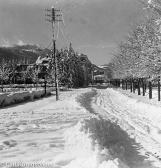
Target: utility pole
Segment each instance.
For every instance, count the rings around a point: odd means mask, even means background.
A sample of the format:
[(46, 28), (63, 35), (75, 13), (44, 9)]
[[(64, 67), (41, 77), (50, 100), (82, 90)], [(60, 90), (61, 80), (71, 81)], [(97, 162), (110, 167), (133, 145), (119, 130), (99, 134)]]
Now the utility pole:
[(54, 68), (55, 83), (56, 95), (56, 101), (60, 100), (59, 99), (59, 88), (58, 73), (58, 62), (56, 54), (56, 40), (54, 32), (55, 34), (55, 24), (62, 21), (62, 19), (58, 18), (63, 15), (60, 14), (60, 10), (56, 9), (53, 7), (50, 9), (45, 10), (50, 13), (46, 15), (49, 19), (45, 19), (48, 21), (52, 23), (52, 40), (53, 44), (52, 57), (52, 66), (53, 64), (55, 65)]

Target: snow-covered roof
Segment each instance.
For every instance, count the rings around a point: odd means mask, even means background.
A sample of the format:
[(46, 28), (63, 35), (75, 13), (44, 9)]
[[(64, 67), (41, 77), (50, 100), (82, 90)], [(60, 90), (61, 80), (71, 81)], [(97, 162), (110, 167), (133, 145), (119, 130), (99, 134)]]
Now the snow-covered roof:
[(42, 64), (44, 60), (45, 61), (47, 62), (50, 61), (51, 58), (47, 57), (41, 58), (41, 57), (40, 55), (36, 61), (36, 64)]
[(104, 77), (104, 75), (94, 75), (94, 77)]

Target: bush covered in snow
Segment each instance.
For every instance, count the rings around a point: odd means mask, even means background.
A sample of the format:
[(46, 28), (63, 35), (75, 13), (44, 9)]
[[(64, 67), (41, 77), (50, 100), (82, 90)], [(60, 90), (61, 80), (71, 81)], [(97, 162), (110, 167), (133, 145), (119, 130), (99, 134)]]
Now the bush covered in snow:
[(26, 101), (32, 100), (46, 96), (51, 95), (52, 89), (47, 89), (46, 91), (46, 95), (44, 90), (27, 91), (20, 92), (16, 92), (8, 93), (0, 94), (0, 107), (2, 107), (15, 104), (20, 103)]

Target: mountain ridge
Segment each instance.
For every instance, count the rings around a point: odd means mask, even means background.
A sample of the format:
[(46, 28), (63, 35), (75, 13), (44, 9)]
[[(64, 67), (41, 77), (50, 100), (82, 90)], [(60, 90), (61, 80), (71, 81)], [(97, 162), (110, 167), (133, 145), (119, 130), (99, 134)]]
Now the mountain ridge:
[(35, 63), (38, 57), (40, 56), (44, 56), (48, 53), (49, 53), (50, 50), (48, 49), (43, 49), (36, 45), (26, 44), (28, 45), (15, 45), (11, 47), (0, 47), (0, 62), (2, 62), (2, 60), (8, 62), (12, 62), (10, 61), (17, 63), (26, 63), (30, 64)]

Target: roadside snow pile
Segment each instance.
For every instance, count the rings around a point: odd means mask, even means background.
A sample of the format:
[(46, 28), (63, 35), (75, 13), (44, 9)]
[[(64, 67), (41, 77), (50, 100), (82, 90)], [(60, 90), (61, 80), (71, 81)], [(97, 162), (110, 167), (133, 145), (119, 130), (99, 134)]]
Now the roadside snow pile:
[[(0, 107), (2, 107), (15, 104), (30, 100), (34, 100), (34, 99), (43, 97), (44, 95), (44, 90), (39, 90), (35, 91), (29, 91), (17, 92), (13, 92), (9, 94), (8, 93), (0, 94)], [(46, 96), (51, 94), (52, 89), (47, 89), (46, 92)]]
[[(109, 121), (98, 117), (89, 117), (91, 118), (87, 119), (81, 121), (75, 126), (71, 128), (67, 131), (65, 133), (65, 151), (63, 155), (58, 156), (55, 160), (56, 165), (60, 165), (61, 161), (62, 163), (62, 158), (65, 158), (64, 163), (66, 162), (66, 164), (61, 168), (118, 168), (130, 168), (125, 164), (126, 162), (125, 157), (124, 157), (127, 153), (129, 147), (130, 151), (133, 148), (128, 137), (126, 133), (121, 130), (120, 127), (113, 124)], [(124, 149), (123, 145), (127, 147), (127, 149)]]

